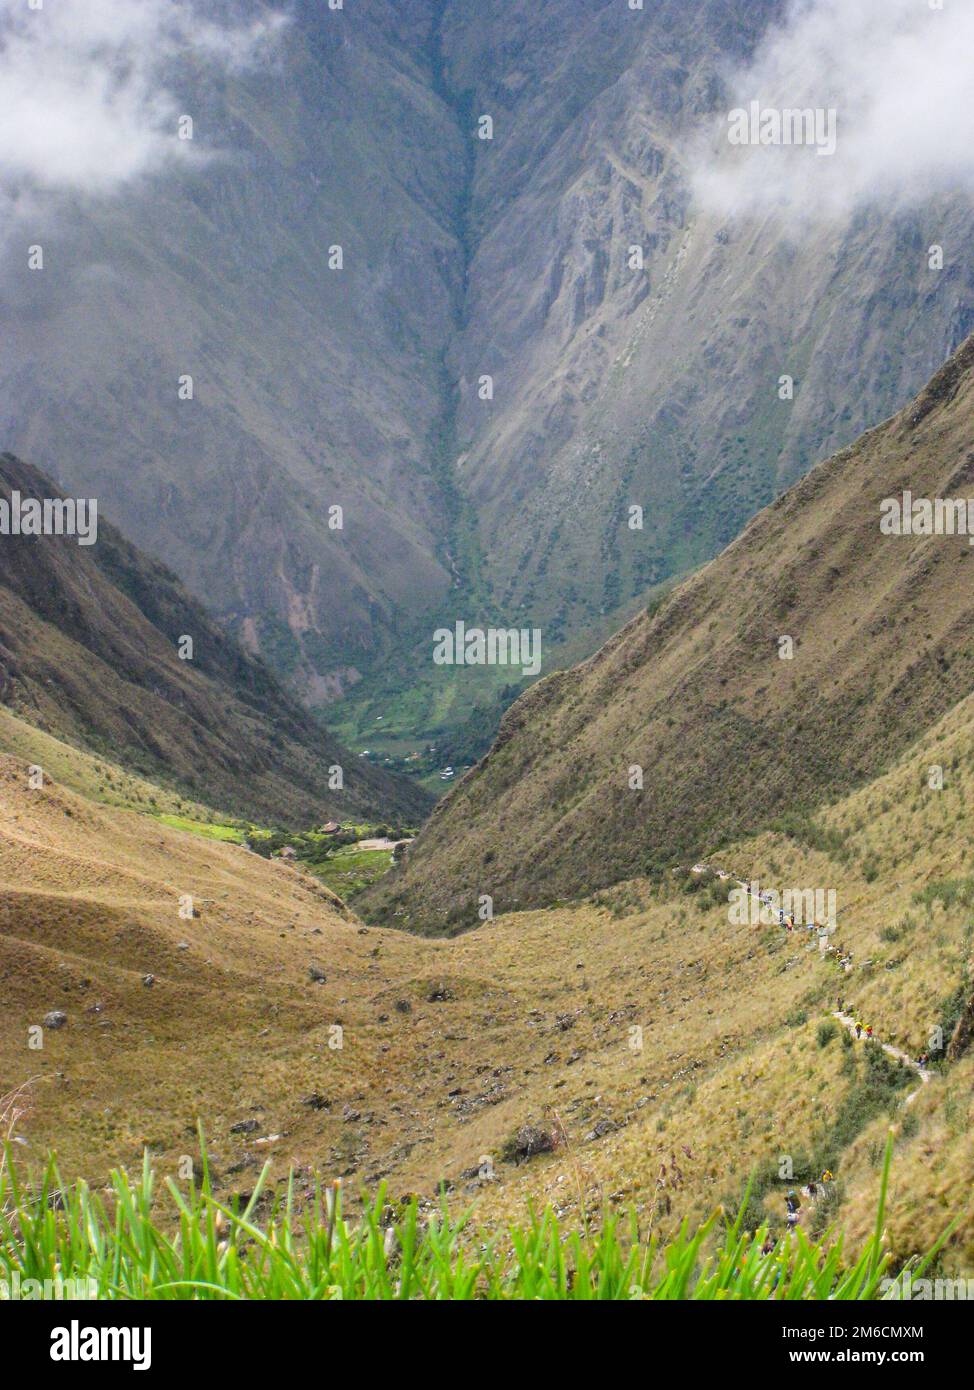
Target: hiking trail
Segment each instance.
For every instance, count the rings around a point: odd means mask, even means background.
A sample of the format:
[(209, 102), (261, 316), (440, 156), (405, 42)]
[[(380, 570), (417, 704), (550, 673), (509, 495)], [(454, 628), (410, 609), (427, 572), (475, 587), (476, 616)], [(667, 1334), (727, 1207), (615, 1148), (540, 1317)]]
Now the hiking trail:
[[(882, 1042), (877, 1036), (867, 1037), (860, 1021), (840, 1007), (832, 1011), (832, 1016), (842, 1024), (854, 1039), (878, 1044), (889, 1057), (907, 1066), (919, 1076), (920, 1084), (903, 1099), (903, 1108), (910, 1106), (931, 1079), (929, 1071), (916, 1060), (892, 1044)], [(801, 925), (783, 911), (774, 907), (773, 900), (763, 894), (753, 894), (750, 883), (734, 874), (706, 863), (693, 864), (691, 872), (696, 874), (708, 871), (715, 874), (721, 881), (733, 882), (743, 889), (749, 898), (756, 899), (762, 907), (777, 912), (778, 927), (789, 932), (815, 931), (817, 938), (822, 933), (816, 923)], [(807, 1205), (796, 1209), (794, 1225), (805, 1226), (807, 1217), (824, 1197), (831, 1183), (816, 1181), (812, 1192), (807, 1185), (801, 1188), (801, 1194), (807, 1198)], [(836, 962), (846, 975), (853, 970), (852, 951), (841, 952), (833, 945), (824, 945), (823, 957), (837, 956)], [(860, 1029), (858, 1037), (856, 1033), (857, 1023)]]
[[(904, 1099), (903, 1106), (908, 1106), (930, 1080), (930, 1075), (927, 1069), (919, 1065), (917, 1061), (901, 1050), (890, 1044), (880, 1042), (881, 1049), (892, 1058), (910, 1067), (921, 1078), (921, 1084)], [(832, 1015), (845, 1026), (850, 1035), (855, 1036), (857, 1021), (853, 1016), (842, 1010), (835, 1010)], [(877, 1038), (874, 1037), (863, 1041), (879, 1042)]]
[[(891, 1044), (882, 1042), (877, 1036), (865, 1037), (864, 1032), (856, 1036), (857, 1020), (841, 1008), (832, 1013), (856, 1040), (878, 1043), (888, 1056), (906, 1065), (920, 1077), (921, 1084), (904, 1099), (903, 1106), (909, 1106), (930, 1080), (929, 1070), (915, 1059)], [(703, 863), (693, 866), (692, 872), (701, 872), (707, 870), (716, 874), (722, 881), (732, 880), (745, 890), (749, 897), (755, 897), (748, 882), (728, 872)], [(778, 910), (778, 925), (790, 932), (797, 932), (802, 930), (798, 923), (785, 917), (785, 912)], [(837, 961), (847, 975), (852, 969), (852, 952), (848, 952), (843, 956)], [(765, 895), (757, 894), (757, 900), (764, 907), (770, 907), (769, 899)], [(838, 954), (835, 946), (826, 946), (824, 955)], [(815, 924), (806, 925), (806, 930), (818, 930)]]

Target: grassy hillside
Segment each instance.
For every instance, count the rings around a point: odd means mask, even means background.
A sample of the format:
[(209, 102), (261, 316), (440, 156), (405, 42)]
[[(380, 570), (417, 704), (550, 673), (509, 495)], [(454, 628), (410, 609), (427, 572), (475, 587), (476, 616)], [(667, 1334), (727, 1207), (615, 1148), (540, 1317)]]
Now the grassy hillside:
[[(360, 1189), (386, 1181), (391, 1212), (413, 1194), (425, 1212), (443, 1182), (454, 1214), (469, 1207), (485, 1230), (523, 1218), (527, 1200), (549, 1206), (566, 1231), (599, 1224), (604, 1209), (632, 1206), (643, 1236), (674, 1237), (683, 1216), (705, 1221), (718, 1202), (736, 1210), (752, 1183), (744, 1226), (784, 1231), (784, 1194), (828, 1168), (836, 1178), (823, 1200), (802, 1199), (801, 1227), (813, 1239), (836, 1220), (860, 1249), (875, 1218), (883, 1150), (892, 1124), (896, 1143), (885, 1247), (899, 1261), (930, 1247), (966, 1202), (974, 1174), (968, 1140), (974, 1055), (948, 1047), (970, 991), (974, 698), (961, 704), (883, 778), (839, 801), (801, 831), (767, 832), (724, 848), (719, 864), (768, 884), (826, 884), (837, 890), (841, 943), (855, 958), (848, 974), (803, 934), (733, 924), (716, 887), (693, 888), (684, 873), (634, 879), (573, 905), (515, 913), (448, 942), (365, 926), (310, 874), (51, 786), (32, 792), (21, 761), (4, 758), (0, 780), (0, 1070), (10, 1089), (21, 1086), (18, 1164), (39, 1176), (49, 1145), (58, 1149), (65, 1182), (82, 1175), (99, 1188), (115, 1163), (136, 1168), (146, 1147), (161, 1181), (200, 1159), (196, 1122), (205, 1127), (217, 1198), (252, 1193), (266, 1159), (271, 1163), (261, 1211), (297, 1172), (297, 1202), (313, 1199), (314, 1175), (345, 1178), (350, 1209)], [(963, 1219), (940, 1256), (940, 1269), (964, 1272), (974, 1257), (974, 1225)], [(945, 1048), (933, 1054), (928, 1079), (880, 1051), (883, 1042), (916, 1057), (939, 1025)], [(877, 1042), (854, 1041), (833, 1016), (840, 994), (846, 1009), (874, 1029)], [(32, 1050), (30, 1031), (56, 1009), (68, 1017)], [(945, 791), (923, 790), (931, 759), (948, 769)], [(179, 896), (191, 892), (199, 917), (179, 918)]]
[[(0, 698), (15, 712), (56, 737), (97, 752), (137, 774), (161, 780), (190, 798), (231, 813), (291, 823), (345, 815), (422, 815), (430, 799), (422, 789), (369, 766), (345, 750), (281, 686), (266, 666), (237, 646), (166, 568), (138, 552), (100, 515), (97, 544), (84, 548), (72, 537), (4, 537), (0, 546)], [(44, 497), (60, 495), (47, 478), (9, 454), (0, 456), (0, 496)], [(344, 790), (329, 791), (329, 767), (343, 767)], [(188, 636), (193, 642), (192, 659), (180, 659), (180, 643)]]
[[(746, 832), (796, 817), (879, 774), (974, 687), (974, 658), (968, 637), (974, 603), (968, 578), (974, 555), (966, 536), (896, 537), (880, 533), (880, 502), (909, 488), (916, 497), (963, 497), (974, 479), (969, 427), (974, 406), (974, 339), (970, 339), (911, 406), (818, 468), (761, 514), (720, 557), (626, 627), (586, 664), (540, 681), (508, 711), (493, 749), (439, 806), (400, 869), (365, 896), (359, 908), (374, 919), (438, 934), (477, 925), (478, 899), (490, 894), (495, 913), (573, 896), (624, 878), (699, 857)], [(632, 767), (643, 768), (643, 789), (629, 787)]]
[(0, 706), (0, 751), (32, 766), (41, 767), (47, 776), (93, 801), (162, 816), (187, 816), (201, 823), (215, 819), (212, 809), (128, 771), (110, 758), (101, 758), (56, 738), (15, 715), (10, 709)]

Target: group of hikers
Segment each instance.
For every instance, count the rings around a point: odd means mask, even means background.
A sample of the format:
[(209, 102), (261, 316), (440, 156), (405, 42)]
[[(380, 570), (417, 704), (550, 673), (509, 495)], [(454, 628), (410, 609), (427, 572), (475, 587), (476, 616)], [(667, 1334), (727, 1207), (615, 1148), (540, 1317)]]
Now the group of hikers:
[[(813, 1204), (819, 1200), (827, 1187), (834, 1179), (830, 1170), (825, 1170), (818, 1181), (810, 1180), (801, 1190), (801, 1194), (807, 1198)], [(799, 1224), (802, 1204), (799, 1194), (792, 1188), (786, 1195), (787, 1227), (792, 1229)]]
[[(874, 1034), (872, 1026), (863, 1024), (857, 1016), (852, 1027), (857, 1039), (873, 1040)], [(915, 1065), (919, 1071), (925, 1072), (929, 1065), (930, 1059), (929, 1052), (923, 1051), (915, 1058)], [(836, 1000), (837, 1012), (841, 1014), (846, 1014), (850, 1011), (840, 995)]]
[[(766, 907), (771, 907), (775, 913), (779, 925), (789, 932), (804, 930), (822, 937), (828, 934), (830, 929), (814, 921), (801, 924), (795, 921), (794, 915), (786, 913), (783, 909), (774, 907), (774, 895), (768, 891), (757, 895), (758, 900)], [(834, 942), (829, 942), (823, 947), (822, 956), (836, 957), (836, 963), (848, 973), (853, 968), (853, 952)], [(715, 870), (721, 879), (732, 878), (750, 894), (750, 887), (747, 882), (723, 870)]]
[[(793, 916), (775, 906), (774, 894), (766, 892), (756, 895), (761, 903), (775, 912), (779, 926), (790, 932), (804, 929), (825, 938), (829, 929), (821, 926), (815, 921), (799, 925)], [(828, 942), (823, 948), (822, 955), (834, 958), (839, 966), (847, 973), (853, 969), (853, 952), (836, 943)], [(800, 1223), (801, 1198), (792, 1188), (785, 1196), (787, 1226), (790, 1231)], [(812, 1203), (817, 1202), (833, 1179), (832, 1173), (827, 1169), (818, 1181), (811, 1181), (800, 1191)], [(855, 1010), (852, 1028), (857, 1039), (874, 1040), (873, 1026), (864, 1023)], [(714, 870), (721, 879), (733, 879), (750, 894), (751, 890), (747, 882), (723, 870)], [(916, 1066), (921, 1073), (925, 1073), (930, 1061), (929, 1053), (923, 1052), (916, 1058)], [(769, 1234), (762, 1253), (770, 1253), (775, 1247), (775, 1238)], [(836, 1002), (838, 1014), (847, 1014), (846, 1002), (839, 996)], [(710, 866), (694, 865), (694, 872)]]
[[(802, 1209), (801, 1196), (807, 1198), (809, 1203), (813, 1205), (821, 1199), (834, 1179), (832, 1172), (826, 1169), (817, 1180), (810, 1180), (801, 1190), (801, 1195), (794, 1189), (790, 1189), (785, 1197), (787, 1230), (792, 1230), (800, 1224)], [(761, 1250), (766, 1255), (773, 1252), (777, 1242), (774, 1234), (770, 1231)]]
[[(853, 1030), (857, 1039), (860, 1040), (864, 1037), (868, 1040), (872, 1040), (874, 1035), (872, 1026), (863, 1024), (861, 1020), (857, 1017), (853, 1025)], [(840, 995), (837, 1000), (837, 1012), (843, 1014), (847, 1012), (846, 1005)]]

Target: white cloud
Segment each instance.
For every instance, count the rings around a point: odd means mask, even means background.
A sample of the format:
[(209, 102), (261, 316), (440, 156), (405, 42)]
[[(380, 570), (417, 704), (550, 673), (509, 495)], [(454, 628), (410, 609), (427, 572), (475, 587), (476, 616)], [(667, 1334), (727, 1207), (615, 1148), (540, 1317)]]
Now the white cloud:
[(933, 9), (929, 0), (795, 0), (781, 26), (771, 29), (748, 67), (728, 74), (733, 108), (759, 102), (762, 107), (836, 109), (837, 145), (834, 155), (819, 158), (813, 148), (765, 146), (732, 147), (728, 140), (728, 120), (722, 120), (721, 133), (691, 161), (694, 189), (702, 205), (726, 215), (757, 213), (777, 209), (808, 217), (843, 217), (871, 203), (894, 209), (922, 202), (939, 194), (974, 191), (974, 0), (943, 0), (944, 9)]
[(29, 199), (34, 192), (68, 191), (104, 194), (179, 157), (192, 157), (200, 146), (177, 138), (177, 118), (184, 113), (162, 77), (166, 66), (187, 55), (231, 69), (259, 59), (285, 20), (269, 11), (265, 18), (218, 25), (200, 15), (191, 0), (43, 0), (42, 9), (28, 9), (28, 0), (0, 0), (0, 188), (11, 206)]

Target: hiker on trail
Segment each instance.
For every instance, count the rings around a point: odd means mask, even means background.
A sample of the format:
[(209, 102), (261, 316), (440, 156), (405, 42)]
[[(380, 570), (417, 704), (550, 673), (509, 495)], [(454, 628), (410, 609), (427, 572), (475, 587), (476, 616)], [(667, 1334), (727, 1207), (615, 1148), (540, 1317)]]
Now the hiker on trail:
[(810, 1180), (806, 1189), (807, 1195), (813, 1200), (815, 1200), (817, 1196), (817, 1187), (814, 1180)]
[(821, 1182), (825, 1184), (833, 1181), (833, 1175), (830, 1170), (826, 1170), (822, 1173)]
[(865, 1031), (867, 1039), (871, 1039), (873, 1036), (873, 1031), (872, 1026), (867, 1026)]
[(929, 1062), (929, 1055), (925, 1052), (918, 1057), (917, 1064), (921, 1070), (926, 1070)]
[(798, 1224), (799, 1218), (799, 1213), (801, 1204), (798, 1196), (794, 1190), (790, 1190), (785, 1199), (787, 1211), (787, 1224), (789, 1229), (793, 1228)]
[(860, 1039), (862, 1034), (862, 1029), (863, 1027), (861, 1023), (857, 1021), (855, 1025), (855, 1031), (857, 1039)]
[(763, 1256), (767, 1256), (773, 1253), (776, 1247), (776, 1243), (772, 1235), (769, 1233), (762, 1247), (761, 1253)]

